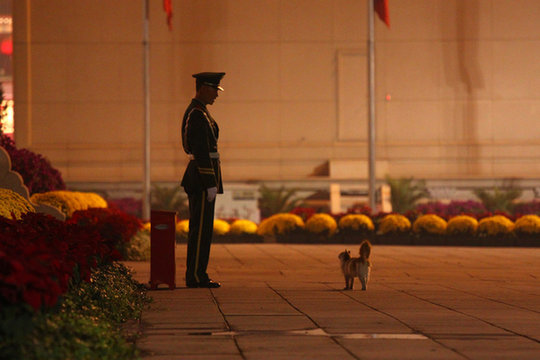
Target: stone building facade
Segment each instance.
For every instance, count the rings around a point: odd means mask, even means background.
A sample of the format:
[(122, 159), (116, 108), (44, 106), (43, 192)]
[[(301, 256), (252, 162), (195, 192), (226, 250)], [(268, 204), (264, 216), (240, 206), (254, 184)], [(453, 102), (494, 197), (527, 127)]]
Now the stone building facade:
[[(195, 91), (191, 74), (202, 71), (226, 71), (222, 84), (226, 90), (210, 109), (221, 128), (220, 148), (225, 182), (234, 183), (269, 181), (302, 184), (367, 184), (367, 0), (173, 0), (173, 31), (167, 28), (161, 0), (150, 0), (151, 181), (176, 183), (188, 161), (180, 146), (179, 119)], [(447, 186), (509, 178), (518, 178), (533, 188), (540, 178), (540, 0), (394, 0), (390, 2), (390, 29), (376, 18), (376, 164), (378, 181), (386, 176), (424, 179)], [(70, 184), (136, 184), (143, 179), (143, 1), (126, 0), (18, 0), (14, 2), (14, 65), (15, 135), (18, 146), (27, 147), (48, 157)]]

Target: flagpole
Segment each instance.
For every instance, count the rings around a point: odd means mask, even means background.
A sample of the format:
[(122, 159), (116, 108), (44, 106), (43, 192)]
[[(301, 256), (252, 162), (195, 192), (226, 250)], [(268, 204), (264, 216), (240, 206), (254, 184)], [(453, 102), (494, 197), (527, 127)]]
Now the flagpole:
[(143, 24), (143, 74), (144, 110), (144, 139), (143, 180), (142, 214), (142, 219), (146, 221), (150, 220), (150, 106), (149, 83), (149, 4), (148, 0), (142, 0), (143, 2), (144, 15)]
[(376, 184), (375, 167), (375, 51), (374, 44), (375, 40), (374, 19), (374, 0), (368, 0), (368, 68), (369, 78), (368, 82), (369, 102), (368, 139), (368, 172), (369, 176), (368, 193), (369, 205), (374, 213), (375, 211), (376, 204), (375, 201)]

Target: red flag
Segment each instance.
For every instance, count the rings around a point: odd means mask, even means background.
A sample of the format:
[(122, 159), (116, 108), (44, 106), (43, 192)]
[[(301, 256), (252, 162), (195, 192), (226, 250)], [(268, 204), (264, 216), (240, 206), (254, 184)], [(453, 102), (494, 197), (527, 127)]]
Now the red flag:
[(374, 1), (374, 5), (375, 11), (378, 15), (381, 20), (390, 28), (390, 22), (389, 13), (388, 0), (372, 0)]
[(172, 15), (173, 17), (172, 10), (172, 0), (163, 0), (163, 6), (165, 11), (167, 15), (167, 23), (170, 31), (171, 29), (172, 31)]

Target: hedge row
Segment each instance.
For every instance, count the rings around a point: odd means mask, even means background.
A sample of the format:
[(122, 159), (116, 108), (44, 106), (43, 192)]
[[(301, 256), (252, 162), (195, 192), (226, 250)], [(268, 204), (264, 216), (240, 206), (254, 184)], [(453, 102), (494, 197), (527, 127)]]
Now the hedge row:
[(54, 219), (50, 216), (29, 211), (20, 215), (19, 219), (0, 216), (0, 354), (13, 359), (85, 359), (92, 358), (115, 359), (132, 359), (137, 351), (122, 332), (120, 324), (128, 319), (140, 316), (141, 309), (147, 301), (143, 287), (132, 279), (127, 270), (115, 262), (123, 257), (127, 252), (129, 241), (142, 226), (138, 219), (116, 210), (104, 208), (94, 208), (72, 213), (72, 217), (65, 222)]
[[(349, 214), (342, 217), (337, 221), (332, 216), (322, 213), (312, 215), (305, 223), (300, 216), (288, 213), (274, 215), (264, 220), (258, 225), (248, 220), (235, 220), (230, 224), (224, 220), (218, 219), (214, 220), (214, 235), (229, 235), (256, 234), (260, 236), (283, 236), (300, 230), (313, 234), (331, 237), (340, 232), (358, 232), (368, 234), (386, 235), (410, 233), (419, 235), (456, 236), (462, 235), (473, 236), (496, 236), (512, 234), (519, 236), (540, 236), (540, 217), (536, 215), (523, 215), (514, 222), (505, 216), (495, 215), (483, 218), (479, 221), (470, 215), (459, 215), (452, 218), (448, 221), (434, 214), (420, 215), (413, 223), (406, 217), (399, 214), (388, 214), (374, 222), (369, 216), (361, 214)], [(186, 237), (189, 229), (189, 220), (181, 220), (176, 225), (177, 236)]]
[[(68, 218), (72, 216), (75, 211), (86, 210), (92, 208), (107, 208), (107, 201), (97, 194), (90, 192), (81, 192), (60, 190), (58, 191), (52, 191), (44, 193), (38, 193), (34, 194), (30, 197), (30, 201), (35, 204), (44, 204), (52, 206), (58, 209)], [(0, 216), (11, 218), (13, 216), (19, 220), (22, 214), (35, 211), (31, 203), (18, 194), (11, 190), (0, 188)]]

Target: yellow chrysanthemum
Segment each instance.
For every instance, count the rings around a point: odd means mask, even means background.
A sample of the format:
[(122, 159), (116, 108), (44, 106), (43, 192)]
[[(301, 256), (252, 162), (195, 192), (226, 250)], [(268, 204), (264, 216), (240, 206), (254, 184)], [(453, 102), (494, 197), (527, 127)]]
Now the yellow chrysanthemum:
[(406, 232), (411, 229), (411, 224), (409, 220), (405, 216), (398, 214), (389, 214), (384, 217), (379, 224), (379, 228), (378, 230), (380, 234), (386, 234), (393, 233)]
[(368, 216), (361, 214), (349, 214), (342, 217), (339, 221), (339, 228), (345, 230), (357, 230), (355, 231), (361, 230), (374, 231), (374, 226), (372, 220)]
[(476, 233), (478, 225), (478, 221), (474, 218), (470, 216), (466, 215), (460, 215), (452, 218), (448, 221), (447, 228), (447, 234), (454, 235), (472, 235)]
[(337, 228), (337, 224), (334, 218), (328, 214), (318, 213), (320, 214), (315, 214), (309, 218), (305, 224), (305, 229), (311, 233), (320, 234), (325, 234), (331, 237), (335, 232)]
[(496, 215), (482, 219), (479, 223), (477, 230), (479, 234), (484, 235), (490, 236), (503, 235), (508, 234), (512, 232), (514, 227), (514, 223), (509, 219), (504, 216), (500, 215)]
[(151, 231), (151, 223), (149, 222), (145, 222), (147, 223), (144, 223), (142, 229), (140, 230), (145, 231)]
[(519, 234), (529, 234), (527, 235), (536, 234), (540, 234), (540, 216), (536, 215), (525, 215), (516, 220), (515, 225), (514, 231)]
[(81, 192), (62, 190), (57, 190), (44, 193), (36, 193), (31, 196), (31, 201), (40, 204), (46, 204), (54, 207), (58, 209), (68, 217), (78, 210), (85, 210), (89, 208), (106, 208), (108, 205), (106, 201), (98, 194), (89, 192)]
[(90, 193), (80, 193), (83, 194), (85, 203), (88, 208), (107, 208), (108, 204), (106, 200), (98, 194), (96, 193), (88, 192)]
[(187, 237), (187, 236), (189, 232), (189, 220), (182, 220), (176, 223), (176, 225), (175, 230), (177, 235)]
[(281, 214), (275, 214), (270, 217), (263, 220), (260, 224), (257, 230), (257, 234), (264, 236), (267, 235), (283, 235), (299, 228), (303, 228), (305, 226), (303, 220), (299, 216), (292, 214), (286, 213)]
[(413, 231), (416, 233), (425, 233), (430, 234), (441, 235), (446, 232), (447, 224), (445, 220), (438, 216), (433, 214), (427, 214), (421, 216), (416, 219), (413, 225)]
[(224, 235), (228, 233), (230, 229), (230, 224), (227, 222), (223, 220), (219, 219), (215, 219), (214, 222), (213, 229), (213, 233), (216, 235)]
[(11, 219), (13, 214), (16, 219), (20, 219), (23, 214), (30, 212), (35, 212), (33, 207), (27, 200), (17, 193), (9, 189), (0, 188), (0, 216)]
[(236, 220), (231, 224), (229, 232), (232, 234), (236, 235), (245, 234), (255, 234), (257, 231), (257, 224), (249, 220), (239, 219), (240, 220)]

